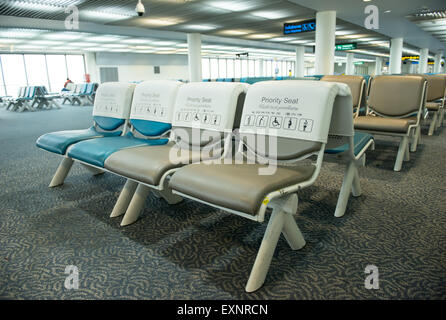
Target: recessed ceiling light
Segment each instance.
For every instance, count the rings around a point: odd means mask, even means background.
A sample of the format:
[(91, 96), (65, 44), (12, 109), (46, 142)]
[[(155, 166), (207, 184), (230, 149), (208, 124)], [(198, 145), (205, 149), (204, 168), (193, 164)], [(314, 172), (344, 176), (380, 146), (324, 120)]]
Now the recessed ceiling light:
[(246, 36), (246, 38), (253, 39), (265, 39), (272, 38), (276, 36), (276, 34), (254, 34)]
[[(48, 13), (60, 11), (61, 13), (64, 12), (65, 8), (61, 6), (50, 3), (39, 3), (31, 1), (11, 1), (10, 5), (15, 8), (26, 10), (43, 12), (47, 12)], [(80, 1), (76, 1), (75, 5)]]
[(184, 25), (183, 28), (187, 29), (203, 31), (212, 30), (218, 28), (218, 26), (212, 25)]
[(176, 49), (172, 47), (171, 47), (160, 47), (155, 49), (158, 51), (171, 51)]
[(146, 39), (142, 38), (135, 38), (131, 39), (125, 39), (120, 41), (120, 42), (128, 44), (145, 44), (153, 42), (153, 40)]
[(0, 37), (11, 38), (32, 38), (42, 33), (43, 32), (42, 30), (26, 29), (18, 29), (12, 28), (14, 29), (6, 29), (0, 30)]
[(245, 3), (241, 1), (213, 1), (205, 4), (217, 8), (235, 12), (244, 11), (251, 9), (256, 6), (250, 4), (245, 2)]
[(392, 10), (388, 10), (384, 11), (384, 13), (390, 13), (391, 11)]
[(108, 48), (128, 48), (128, 46), (124, 44), (116, 43), (105, 43), (107, 44), (102, 44), (103, 47)]
[(187, 48), (188, 46), (188, 44), (186, 43), (181, 43), (174, 45), (177, 47), (183, 48)]
[(173, 41), (155, 41), (151, 43), (156, 46), (169, 46), (174, 45), (177, 43)]
[(294, 40), (289, 42), (291, 44), (303, 44), (309, 42), (309, 40)]
[(158, 26), (158, 27), (175, 25), (183, 22), (183, 20), (174, 18), (156, 18), (158, 19), (152, 18), (145, 18), (147, 19), (143, 19), (139, 20), (141, 24), (152, 26)]
[(100, 46), (99, 44), (91, 42), (92, 43), (88, 42), (71, 42), (66, 44), (70, 45), (68, 46), (81, 47), (89, 47), (96, 46), (96, 47)]
[(120, 36), (108, 35), (96, 35), (98, 36), (94, 36), (86, 38), (85, 39), (86, 41), (99, 42), (113, 42), (120, 41), (124, 38)]
[(337, 30), (339, 31), (335, 31), (335, 35), (340, 35), (338, 36), (347, 35), (354, 34), (355, 32), (356, 31), (344, 30)]
[(71, 32), (56, 32), (54, 33), (48, 33), (43, 35), (42, 38), (53, 40), (66, 40), (66, 41), (79, 39), (88, 34), (83, 33)]
[(238, 30), (235, 29), (231, 30), (223, 30), (219, 32), (217, 32), (221, 35), (236, 36), (244, 35), (254, 32), (251, 30)]
[(12, 44), (22, 42), (24, 41), (20, 39), (0, 38), (0, 44)]
[(269, 39), (269, 41), (280, 42), (284, 42), (293, 40), (296, 38), (288, 37), (277, 37), (279, 38), (275, 38)]
[(272, 20), (279, 19), (286, 17), (290, 15), (289, 13), (282, 11), (256, 11), (254, 12), (250, 12), (251, 15), (255, 15), (254, 16)]
[(102, 47), (92, 47), (88, 48), (82, 48), (83, 51), (90, 51), (97, 52), (106, 51), (106, 49)]

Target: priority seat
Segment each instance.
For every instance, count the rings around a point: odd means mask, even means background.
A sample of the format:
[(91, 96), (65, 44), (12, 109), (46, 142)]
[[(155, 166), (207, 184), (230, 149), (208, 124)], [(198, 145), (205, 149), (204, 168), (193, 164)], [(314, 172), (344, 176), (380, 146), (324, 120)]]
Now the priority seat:
[[(425, 105), (426, 97), (426, 89), (427, 83), (425, 78), (421, 76), (377, 76), (371, 80), (370, 92), (368, 102), (367, 111), (367, 115), (354, 118), (354, 129), (376, 135), (381, 135), (396, 136), (401, 138), (398, 152), (394, 167), (394, 171), (400, 171), (404, 160), (409, 161), (409, 138), (413, 138), (412, 147), (412, 151), (415, 151), (420, 135), (420, 124), (422, 111)], [(417, 115), (413, 119), (413, 113)]]
[(52, 187), (62, 184), (72, 165), (73, 160), (66, 155), (70, 147), (76, 143), (90, 139), (118, 136), (126, 134), (129, 114), (133, 95), (134, 85), (125, 83), (114, 82), (110, 82), (101, 85), (98, 89), (97, 96), (93, 109), (93, 126), (88, 129), (61, 131), (44, 134), (37, 139), (36, 146), (47, 151), (64, 156), (64, 157), (55, 174), (49, 186)]
[(131, 224), (137, 220), (141, 212), (149, 192), (153, 191), (171, 204), (179, 202), (183, 199), (172, 194), (167, 182), (177, 169), (185, 165), (198, 161), (220, 158), (231, 150), (232, 134), (233, 126), (238, 127), (244, 98), (246, 86), (239, 83), (213, 82), (188, 83), (180, 87), (176, 98), (172, 123), (172, 132), (169, 144), (158, 146), (149, 146), (126, 149), (115, 152), (105, 160), (104, 167), (109, 171), (128, 178), (110, 217), (120, 216), (125, 213), (120, 226)]
[(171, 126), (171, 121), (176, 95), (181, 83), (174, 81), (146, 81), (139, 84), (135, 87), (130, 115), (131, 131), (122, 136), (108, 137), (101, 139), (96, 139), (79, 142), (72, 146), (68, 153), (69, 157), (97, 167), (103, 168), (106, 159), (112, 154), (120, 150), (142, 146), (149, 146), (162, 145), (168, 143), (168, 137), (165, 135), (170, 132)]
[[(238, 134), (240, 143), (236, 154), (231, 162), (215, 163), (195, 163), (178, 169), (171, 178), (169, 184), (173, 193), (258, 222), (264, 222), (267, 207), (273, 210), (254, 264), (245, 289), (248, 293), (255, 291), (263, 285), (281, 232), (292, 249), (297, 250), (305, 247), (305, 241), (293, 216), (297, 212), (298, 200), (297, 192), (303, 188), (310, 186), (315, 182), (319, 174), (330, 127), (337, 134), (353, 136), (353, 119), (351, 115), (352, 105), (350, 90), (346, 84), (302, 80), (292, 81), (285, 80), (280, 82), (274, 81), (259, 82), (249, 87), (244, 105), (241, 126)], [(276, 119), (279, 124), (264, 127), (259, 121), (267, 118), (271, 125)], [(332, 113), (335, 108), (342, 114), (348, 117), (332, 117)], [(347, 118), (351, 127), (344, 129), (341, 118)], [(313, 156), (317, 156), (315, 162), (307, 163)], [(270, 118), (273, 109), (275, 116)], [(299, 114), (299, 119), (292, 116)]]

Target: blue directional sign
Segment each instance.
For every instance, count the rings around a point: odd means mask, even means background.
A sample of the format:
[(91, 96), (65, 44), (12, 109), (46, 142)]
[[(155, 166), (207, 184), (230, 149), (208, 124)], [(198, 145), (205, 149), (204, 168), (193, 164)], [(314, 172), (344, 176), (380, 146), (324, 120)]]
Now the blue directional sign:
[(285, 35), (290, 34), (300, 33), (307, 32), (315, 31), (316, 29), (316, 21), (317, 20), (313, 19), (312, 20), (308, 20), (297, 23), (285, 23), (284, 26), (284, 31), (283, 31)]

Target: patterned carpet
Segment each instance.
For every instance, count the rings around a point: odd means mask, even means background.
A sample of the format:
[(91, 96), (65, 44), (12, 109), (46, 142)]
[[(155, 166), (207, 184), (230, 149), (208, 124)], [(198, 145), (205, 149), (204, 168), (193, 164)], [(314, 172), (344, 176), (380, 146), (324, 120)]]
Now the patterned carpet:
[[(86, 128), (91, 123), (91, 107), (65, 107), (61, 110), (15, 113), (0, 109), (0, 298), (5, 299), (446, 299), (446, 172), (445, 168), (446, 146), (446, 129), (442, 129), (433, 137), (424, 136), (418, 151), (398, 174), (392, 170), (396, 148), (395, 139), (382, 137), (377, 139), (377, 149), (368, 154), (366, 167), (359, 171), (364, 195), (350, 200), (346, 215), (340, 219), (333, 216), (344, 168), (334, 162), (326, 162), (315, 185), (301, 192), (296, 219), (308, 243), (301, 251), (292, 251), (281, 237), (264, 286), (255, 293), (246, 294), (244, 288), (266, 226), (190, 201), (171, 206), (151, 195), (147, 200), (145, 211), (138, 222), (124, 228), (119, 227), (120, 218), (110, 219), (109, 215), (125, 179), (109, 174), (94, 177), (81, 165), (75, 164), (63, 187), (52, 189), (46, 188), (60, 160), (59, 156), (37, 149), (34, 143), (38, 136), (49, 131)], [(379, 268), (380, 290), (368, 290), (364, 288), (365, 267), (371, 264)], [(79, 290), (64, 289), (66, 265), (76, 265), (79, 271)]]

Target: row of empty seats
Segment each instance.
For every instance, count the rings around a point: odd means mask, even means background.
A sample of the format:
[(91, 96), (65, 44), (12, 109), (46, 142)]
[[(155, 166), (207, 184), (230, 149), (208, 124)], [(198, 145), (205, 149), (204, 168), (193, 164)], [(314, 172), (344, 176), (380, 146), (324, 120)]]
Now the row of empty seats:
[[(425, 104), (427, 80), (419, 76), (401, 77), (384, 76), (374, 78), (370, 87), (366, 119), (354, 118), (364, 98), (366, 85), (363, 78), (326, 78), (321, 81), (300, 80), (259, 82), (252, 85), (237, 83), (182, 83), (171, 81), (149, 81), (138, 84), (106, 83), (98, 88), (93, 110), (93, 125), (90, 129), (55, 132), (43, 135), (36, 141), (39, 148), (64, 156), (50, 184), (52, 188), (63, 183), (74, 161), (85, 165), (96, 174), (106, 171), (128, 178), (110, 216), (115, 217), (124, 215), (121, 225), (127, 225), (136, 221), (141, 213), (146, 198), (151, 190), (170, 204), (178, 203), (185, 197), (258, 222), (264, 222), (267, 207), (273, 210), (246, 288), (248, 292), (256, 291), (264, 282), (280, 233), (284, 235), (292, 249), (301, 249), (306, 243), (293, 217), (297, 210), (298, 190), (312, 185), (318, 177), (324, 159), (331, 157), (347, 164), (334, 216), (344, 216), (350, 194), (360, 196), (361, 190), (358, 168), (365, 164), (365, 152), (375, 146), (373, 136), (365, 132), (355, 132), (354, 123), (359, 119), (365, 123), (377, 120), (400, 119), (400, 113), (417, 116), (418, 122), (410, 122), (402, 136), (414, 137)], [(374, 127), (360, 130), (381, 134), (394, 132), (373, 122)], [(383, 88), (393, 93), (378, 100)]]
[(55, 108), (60, 109), (60, 106), (57, 100), (60, 96), (57, 94), (49, 94), (45, 86), (26, 86), (18, 88), (18, 92), (16, 97), (9, 96), (5, 97), (2, 97), (2, 101), (5, 106), (7, 110), (14, 111), (22, 112), (26, 110), (32, 111)]
[(67, 86), (68, 91), (62, 91), (61, 96), (63, 99), (62, 104), (66, 104), (67, 102), (72, 105), (77, 104), (81, 106), (86, 105), (90, 105), (94, 103), (95, 94), (98, 87), (98, 83), (84, 83), (78, 84), (68, 83)]

